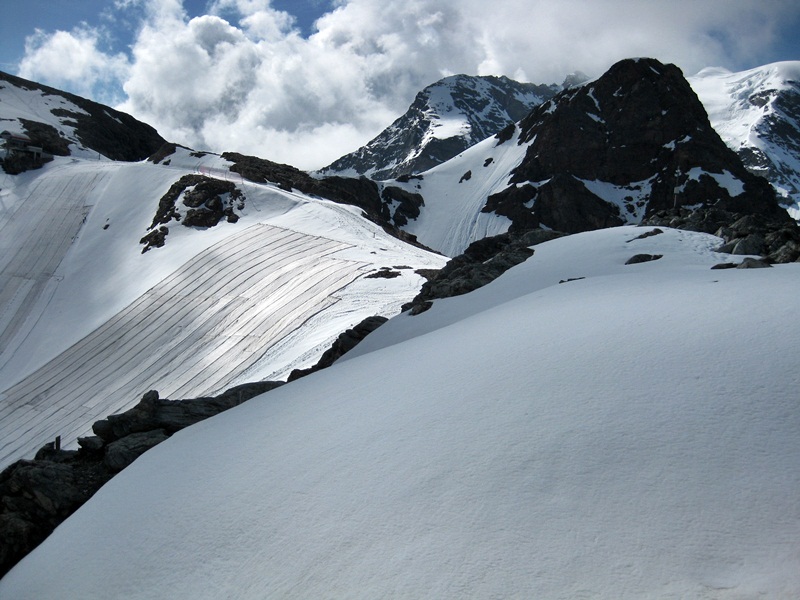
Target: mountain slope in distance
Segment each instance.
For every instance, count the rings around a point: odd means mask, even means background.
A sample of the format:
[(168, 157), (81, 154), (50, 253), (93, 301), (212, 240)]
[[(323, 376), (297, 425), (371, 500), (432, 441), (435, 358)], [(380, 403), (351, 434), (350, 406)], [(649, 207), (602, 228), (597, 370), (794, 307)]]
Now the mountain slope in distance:
[(732, 72), (718, 68), (709, 68), (688, 79), (708, 112), (712, 124), (726, 143), (737, 152), (748, 169), (767, 178), (778, 191), (781, 202), (795, 219), (800, 219), (800, 61), (788, 61), (766, 65), (742, 72)]
[(444, 78), (420, 91), (406, 113), (362, 148), (337, 160), (319, 172), (326, 174), (364, 175), (377, 180), (389, 179), (426, 170), (456, 155), (470, 146), (494, 134), (507, 125), (524, 117), (530, 109), (553, 96), (560, 88), (554, 85), (540, 85), (517, 82), (506, 77), (455, 75)]
[(421, 195), (425, 203), (418, 216), (403, 227), (423, 243), (452, 257), (479, 238), (511, 230), (522, 231), (540, 226), (568, 233), (639, 222), (662, 211), (693, 211), (712, 208), (730, 214), (755, 214), (778, 221), (790, 221), (767, 181), (748, 172), (736, 154), (725, 145), (710, 124), (703, 107), (678, 68), (652, 59), (629, 59), (616, 64), (601, 77), (582, 86), (568, 89), (531, 111), (526, 118), (429, 171), (396, 184)]
[(127, 114), (76, 95), (5, 73), (0, 71), (0, 99), (3, 116), (0, 122), (0, 130), (6, 130), (13, 134), (25, 135), (46, 152), (55, 155), (95, 158), (102, 157), (112, 160), (133, 161), (143, 160), (157, 151), (166, 142), (153, 127), (137, 120)]

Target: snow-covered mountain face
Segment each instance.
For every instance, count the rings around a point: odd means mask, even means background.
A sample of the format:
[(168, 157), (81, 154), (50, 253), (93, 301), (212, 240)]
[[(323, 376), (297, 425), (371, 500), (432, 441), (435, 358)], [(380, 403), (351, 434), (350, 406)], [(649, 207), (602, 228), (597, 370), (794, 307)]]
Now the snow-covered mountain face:
[[(316, 179), (290, 167), (237, 155), (217, 156), (166, 144), (152, 161), (109, 161), (113, 148), (137, 148), (136, 132), (151, 129), (111, 110), (64, 119), (88, 108), (84, 101), (33, 84), (5, 79), (0, 82), (0, 124), (15, 133), (47, 130), (70, 153), (16, 175), (0, 172), (0, 467), (31, 454), (58, 434), (67, 448), (99, 418), (132, 406), (150, 388), (172, 398), (206, 396), (250, 380), (285, 379), (294, 368), (310, 367), (343, 331), (374, 315), (391, 316), (416, 294), (425, 279), (415, 271), (440, 268), (446, 260), (388, 234), (381, 213), (380, 187), (368, 180)], [(108, 118), (120, 127), (107, 132), (115, 141), (110, 147), (85, 132), (104, 128)]]
[(712, 124), (727, 145), (736, 151), (748, 169), (768, 179), (778, 191), (781, 201), (794, 219), (800, 219), (800, 61), (791, 61), (771, 64), (746, 71), (734, 73), (718, 68), (707, 68), (688, 80), (705, 106)]
[(597, 80), (566, 90), (533, 110), (525, 119), (476, 145), (451, 160), (400, 185), (421, 195), (425, 203), (418, 216), (404, 227), (426, 245), (452, 256), (462, 251), (471, 242), (493, 233), (542, 227), (570, 233), (625, 224), (635, 224), (664, 211), (676, 212), (713, 208), (733, 214), (755, 214), (780, 221), (789, 219), (767, 181), (748, 172), (711, 126), (704, 109), (678, 68), (651, 59), (632, 59), (619, 62)]
[(56, 89), (0, 72), (0, 130), (29, 137), (33, 145), (52, 155), (130, 161), (143, 160), (155, 152), (166, 142), (152, 127), (114, 109)]
[(417, 96), (407, 112), (365, 146), (339, 159), (320, 171), (327, 174), (364, 175), (377, 180), (390, 179), (427, 170), (455, 156), (467, 148), (501, 130), (510, 123), (522, 119), (529, 111), (555, 95), (561, 88), (555, 85), (540, 85), (516, 82), (505, 77), (455, 75), (443, 79), (423, 89)]

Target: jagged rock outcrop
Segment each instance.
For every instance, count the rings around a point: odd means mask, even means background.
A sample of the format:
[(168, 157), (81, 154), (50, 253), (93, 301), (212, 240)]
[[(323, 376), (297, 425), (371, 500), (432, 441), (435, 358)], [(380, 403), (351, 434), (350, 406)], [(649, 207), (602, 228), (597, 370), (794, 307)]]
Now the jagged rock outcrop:
[(93, 429), (96, 435), (79, 439), (80, 450), (62, 450), (53, 442), (47, 444), (37, 454), (34, 460), (19, 460), (0, 472), (0, 578), (46, 537), (61, 523), (83, 504), (111, 478), (145, 452), (179, 430), (238, 405), (251, 398), (280, 386), (284, 382), (256, 382), (235, 387), (215, 397), (173, 401), (159, 398), (156, 391), (147, 392), (136, 406), (126, 411), (95, 423)]
[[(272, 183), (287, 191), (296, 190), (305, 194), (321, 197), (338, 203), (351, 205), (362, 209), (364, 216), (381, 226), (386, 232), (408, 243), (424, 248), (413, 235), (401, 230), (390, 221), (393, 217), (399, 220), (397, 216), (413, 214), (422, 203), (422, 198), (392, 186), (385, 186), (381, 189), (375, 182), (365, 177), (345, 177), (333, 176), (316, 178), (292, 166), (273, 162), (268, 160), (229, 152), (221, 154), (222, 158), (233, 163), (230, 170), (251, 181), (259, 183)], [(389, 205), (398, 197), (401, 201), (394, 214), (390, 214)]]
[(645, 219), (643, 224), (664, 226), (713, 234), (723, 239), (724, 243), (718, 251), (738, 255), (760, 255), (772, 263), (786, 263), (800, 260), (800, 227), (784, 214), (777, 218), (756, 214), (741, 214), (713, 207), (709, 208), (684, 208), (661, 211)]
[[(208, 177), (201, 175), (187, 174), (174, 183), (159, 201), (157, 210), (147, 234), (139, 240), (144, 246), (141, 253), (148, 252), (151, 248), (162, 247), (165, 243), (169, 230), (167, 226), (173, 219), (188, 227), (214, 227), (224, 218), (231, 223), (238, 222), (239, 216), (235, 211), (244, 209), (245, 197), (241, 190), (232, 182)], [(183, 193), (182, 208), (176, 203)]]
[(636, 222), (662, 211), (691, 207), (712, 207), (732, 213), (761, 215), (769, 219), (785, 221), (788, 215), (778, 204), (769, 182), (748, 172), (711, 126), (703, 106), (677, 67), (650, 59), (630, 59), (619, 62), (596, 81), (563, 92), (535, 109), (520, 124), (519, 145), (528, 144), (524, 160), (513, 170), (509, 188), (489, 197), (484, 210), (507, 216), (513, 221), (512, 230), (523, 230), (542, 225), (569, 233)]
[(375, 180), (395, 179), (403, 175), (421, 172), (446, 161), (474, 144), (495, 134), (510, 123), (520, 120), (534, 107), (552, 97), (560, 88), (555, 85), (540, 85), (518, 82), (504, 77), (455, 75), (444, 78), (420, 91), (406, 113), (364, 146), (322, 169), (320, 173), (364, 174)]

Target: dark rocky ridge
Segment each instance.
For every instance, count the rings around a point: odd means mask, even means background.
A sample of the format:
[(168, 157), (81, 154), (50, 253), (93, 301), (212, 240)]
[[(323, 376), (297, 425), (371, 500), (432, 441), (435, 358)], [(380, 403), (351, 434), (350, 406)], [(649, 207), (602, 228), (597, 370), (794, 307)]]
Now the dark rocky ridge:
[[(82, 145), (113, 160), (128, 161), (143, 160), (155, 152), (166, 142), (153, 127), (139, 121), (127, 114), (76, 95), (53, 88), (2, 72), (0, 72), (0, 87), (5, 82), (14, 86), (31, 90), (39, 90), (48, 95), (61, 96), (89, 114), (84, 114), (60, 108), (51, 109), (51, 114), (60, 118), (62, 123), (75, 128), (76, 137)], [(36, 143), (40, 143), (45, 151), (55, 155), (68, 155), (69, 151), (64, 139), (57, 134), (53, 136), (51, 130), (55, 131), (52, 126), (45, 125), (48, 133), (40, 132), (38, 127), (23, 123), (29, 136)]]
[[(230, 170), (255, 183), (272, 183), (287, 191), (297, 190), (302, 193), (361, 208), (364, 216), (381, 226), (386, 232), (407, 243), (423, 248), (428, 249), (417, 241), (415, 236), (399, 229), (396, 223), (404, 223), (407, 215), (419, 215), (419, 207), (423, 202), (421, 196), (409, 193), (400, 188), (391, 186), (379, 187), (377, 183), (365, 177), (356, 178), (333, 176), (316, 178), (292, 166), (273, 162), (268, 160), (229, 152), (221, 154), (222, 158), (233, 163)], [(394, 214), (390, 214), (389, 204), (399, 202)]]
[(296, 369), (291, 372), (287, 381), (290, 382), (315, 372), (333, 365), (336, 360), (351, 350), (366, 337), (370, 333), (385, 323), (388, 319), (381, 316), (372, 316), (365, 319), (354, 327), (347, 330), (338, 336), (331, 348), (325, 351), (317, 363), (311, 367), (306, 369)]
[(283, 382), (261, 382), (237, 386), (215, 397), (173, 401), (159, 398), (157, 392), (148, 392), (137, 405), (125, 412), (97, 422), (92, 426), (96, 436), (79, 439), (80, 449), (68, 451), (57, 448), (52, 442), (43, 447), (33, 460), (19, 460), (0, 472), (0, 577), (43, 541), (55, 528), (84, 503), (118, 472), (130, 464), (143, 453), (183, 428), (220, 413), (279, 386)]
[[(634, 215), (641, 214), (646, 218), (660, 211), (692, 206), (715, 207), (732, 213), (757, 214), (778, 221), (786, 221), (789, 215), (778, 205), (774, 192), (767, 181), (748, 172), (735, 153), (726, 146), (711, 126), (704, 108), (678, 68), (652, 59), (628, 59), (615, 64), (608, 72), (592, 83), (565, 91), (532, 111), (521, 123), (520, 144), (528, 144), (525, 160), (514, 170), (508, 189), (489, 197), (484, 211), (505, 215), (513, 221), (512, 230), (525, 230), (542, 225), (569, 233), (624, 224)], [(590, 191), (584, 181), (598, 181), (631, 189), (626, 215), (618, 207)], [(714, 177), (703, 173), (710, 173), (735, 180), (744, 190), (734, 196)]]

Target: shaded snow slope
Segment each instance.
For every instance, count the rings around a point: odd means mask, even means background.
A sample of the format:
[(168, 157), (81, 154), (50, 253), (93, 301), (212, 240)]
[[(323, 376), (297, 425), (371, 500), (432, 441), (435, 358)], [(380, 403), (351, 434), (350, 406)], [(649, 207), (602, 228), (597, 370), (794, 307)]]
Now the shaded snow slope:
[[(400, 242), (360, 216), (360, 210), (249, 182), (226, 170), (226, 163), (214, 155), (198, 156), (182, 151), (173, 155), (172, 166), (116, 163), (59, 158), (41, 170), (2, 178), (0, 293), (0, 466), (31, 453), (58, 434), (67, 446), (88, 432), (94, 420), (130, 407), (149, 389), (158, 389), (164, 397), (192, 397), (213, 394), (244, 381), (285, 378), (292, 369), (312, 365), (341, 332), (374, 314), (390, 316), (415, 295), (423, 280), (414, 269), (441, 267), (445, 259)], [(162, 194), (187, 171), (231, 179), (246, 197), (237, 222), (200, 230), (171, 222), (165, 246), (143, 253), (139, 239), (149, 228)], [(396, 271), (395, 279), (365, 277), (381, 268)]]
[[(592, 598), (796, 598), (800, 593), (800, 504), (800, 445), (794, 353), (800, 338), (793, 307), (800, 288), (797, 264), (754, 270), (711, 271), (713, 237), (674, 232), (626, 243), (642, 230), (619, 228), (559, 239), (540, 246), (533, 258), (484, 288), (484, 297), (444, 326), (333, 366), (179, 433), (140, 458), (104, 488), (0, 582), (0, 597), (47, 598), (481, 597)], [(624, 266), (623, 258), (647, 248), (665, 255), (660, 261)], [(448, 322), (448, 309), (477, 295), (437, 302), (427, 314)], [(558, 273), (587, 278), (562, 284), (550, 280)], [(502, 290), (502, 299), (487, 301), (492, 289)]]
[(787, 61), (767, 65), (736, 73), (719, 68), (706, 68), (688, 79), (707, 111), (712, 124), (726, 144), (738, 153), (747, 167), (768, 179), (782, 197), (782, 201), (793, 218), (800, 219), (800, 119), (800, 61)]

